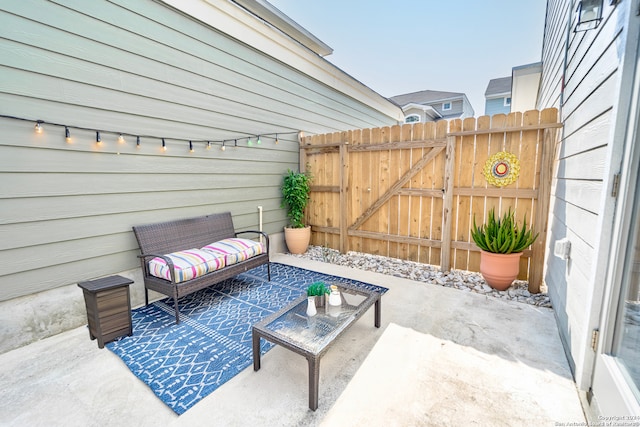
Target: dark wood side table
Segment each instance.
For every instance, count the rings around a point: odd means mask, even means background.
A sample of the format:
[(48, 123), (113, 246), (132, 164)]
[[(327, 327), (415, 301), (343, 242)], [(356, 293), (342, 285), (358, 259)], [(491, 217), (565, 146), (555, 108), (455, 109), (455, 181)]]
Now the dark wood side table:
[(118, 275), (89, 281), (79, 282), (78, 286), (83, 289), (91, 341), (97, 338), (99, 348), (103, 348), (105, 343), (125, 335), (132, 336), (131, 307), (129, 286), (134, 281)]

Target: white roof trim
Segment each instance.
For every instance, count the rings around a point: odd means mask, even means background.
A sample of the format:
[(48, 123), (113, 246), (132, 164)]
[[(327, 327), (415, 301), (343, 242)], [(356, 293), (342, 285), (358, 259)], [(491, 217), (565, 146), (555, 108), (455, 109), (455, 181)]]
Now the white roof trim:
[(486, 95), (485, 98), (489, 99), (506, 97), (511, 96), (511, 92), (503, 92), (501, 93), (495, 93), (490, 95)]
[(403, 112), (404, 110), (415, 109), (421, 110), (426, 114), (427, 114), (432, 117), (437, 118), (441, 118), (442, 116), (441, 114), (436, 111), (438, 110), (436, 110), (430, 106), (421, 104), (414, 103), (410, 103), (403, 106), (402, 105)]
[(278, 9), (266, 1), (262, 0), (231, 0), (267, 22), (321, 56), (326, 56), (332, 53), (333, 49), (317, 38), (311, 33)]
[(297, 69), (315, 79), (375, 109), (396, 121), (400, 122), (404, 121), (404, 116), (400, 108), (365, 85), (355, 79), (284, 33), (234, 3), (217, 0), (159, 0), (166, 4), (284, 63), (291, 64)]

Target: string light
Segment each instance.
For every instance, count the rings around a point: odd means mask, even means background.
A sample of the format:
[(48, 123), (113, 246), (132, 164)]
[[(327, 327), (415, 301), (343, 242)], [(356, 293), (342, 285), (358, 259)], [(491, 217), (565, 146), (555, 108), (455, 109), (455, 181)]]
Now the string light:
[[(37, 120), (7, 115), (0, 114), (0, 118), (10, 119), (34, 122), (34, 131), (39, 134), (44, 133), (44, 124), (63, 127), (66, 141), (72, 143), (71, 132), (71, 128), (87, 131), (92, 131), (96, 132), (96, 143), (101, 145), (102, 141), (101, 134), (104, 133), (117, 135), (117, 140), (120, 145), (126, 143), (126, 139), (123, 133), (104, 129), (100, 130), (90, 127), (72, 126), (62, 123), (49, 122), (42, 120)], [(221, 150), (223, 151), (227, 148), (226, 141), (233, 141), (235, 147), (238, 147), (238, 140), (246, 140), (248, 146), (258, 145), (262, 145), (262, 136), (274, 138), (274, 143), (278, 145), (280, 132), (271, 134), (264, 134), (242, 135), (234, 139), (220, 140), (197, 140), (182, 138), (171, 138), (177, 141), (189, 141), (189, 151), (194, 153), (194, 148), (193, 144), (201, 142), (206, 144), (207, 149), (211, 148), (212, 143), (221, 143)], [(136, 138), (136, 148), (140, 148), (141, 144), (141, 137), (153, 139), (162, 139), (162, 148), (165, 152), (167, 148), (165, 139), (152, 135), (138, 135)], [(299, 132), (294, 131), (290, 132), (284, 132), (293, 134)]]

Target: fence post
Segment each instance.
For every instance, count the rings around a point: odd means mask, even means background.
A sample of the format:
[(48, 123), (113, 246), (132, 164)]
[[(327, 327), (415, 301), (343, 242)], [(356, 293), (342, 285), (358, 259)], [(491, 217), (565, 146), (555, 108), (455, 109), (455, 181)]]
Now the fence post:
[(455, 154), (455, 146), (456, 136), (447, 136), (447, 141), (445, 159), (443, 206), (442, 231), (441, 252), (441, 271), (450, 271), (450, 258), (452, 234), (452, 224), (453, 190), (453, 182)]
[[(532, 246), (531, 266), (528, 283), (528, 289), (530, 293), (539, 293), (543, 279), (544, 261), (550, 199), (551, 186), (554, 156), (554, 149), (557, 131), (556, 128), (548, 128), (543, 131), (543, 139), (541, 145), (542, 150), (539, 181), (539, 188), (537, 204), (534, 221), (534, 232), (539, 234), (537, 239)], [(541, 122), (543, 121), (543, 117), (541, 117)]]
[(341, 253), (345, 253), (349, 250), (348, 239), (349, 241), (348, 230), (348, 213), (350, 209), (348, 205), (349, 197), (348, 199), (349, 165), (349, 155), (348, 151), (349, 143), (348, 138), (343, 138), (345, 139), (339, 147), (340, 167), (340, 191), (339, 195), (340, 211), (341, 215), (339, 221), (340, 234), (339, 249)]
[[(303, 131), (298, 131), (299, 153), (299, 172), (303, 173), (306, 172), (307, 158), (306, 150), (301, 147), (304, 145), (304, 140), (305, 136)], [(308, 209), (305, 209), (305, 215), (304, 220), (305, 224), (309, 224), (310, 220)]]

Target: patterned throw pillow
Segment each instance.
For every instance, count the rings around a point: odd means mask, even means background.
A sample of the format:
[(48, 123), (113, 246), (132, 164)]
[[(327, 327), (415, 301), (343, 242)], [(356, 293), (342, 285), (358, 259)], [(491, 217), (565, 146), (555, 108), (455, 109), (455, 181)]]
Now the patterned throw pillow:
[(231, 265), (245, 260), (260, 254), (265, 253), (265, 249), (262, 243), (247, 239), (239, 238), (227, 238), (210, 244), (202, 248), (202, 250), (209, 252), (218, 256), (225, 256), (225, 265)]
[[(197, 277), (201, 276), (207, 273), (221, 268), (225, 266), (225, 258), (222, 256), (217, 256), (213, 253), (194, 248), (188, 250), (176, 252), (165, 255), (171, 259), (174, 265), (176, 284)], [(149, 262), (149, 270), (151, 275), (171, 281), (170, 269), (164, 259), (156, 257)]]

